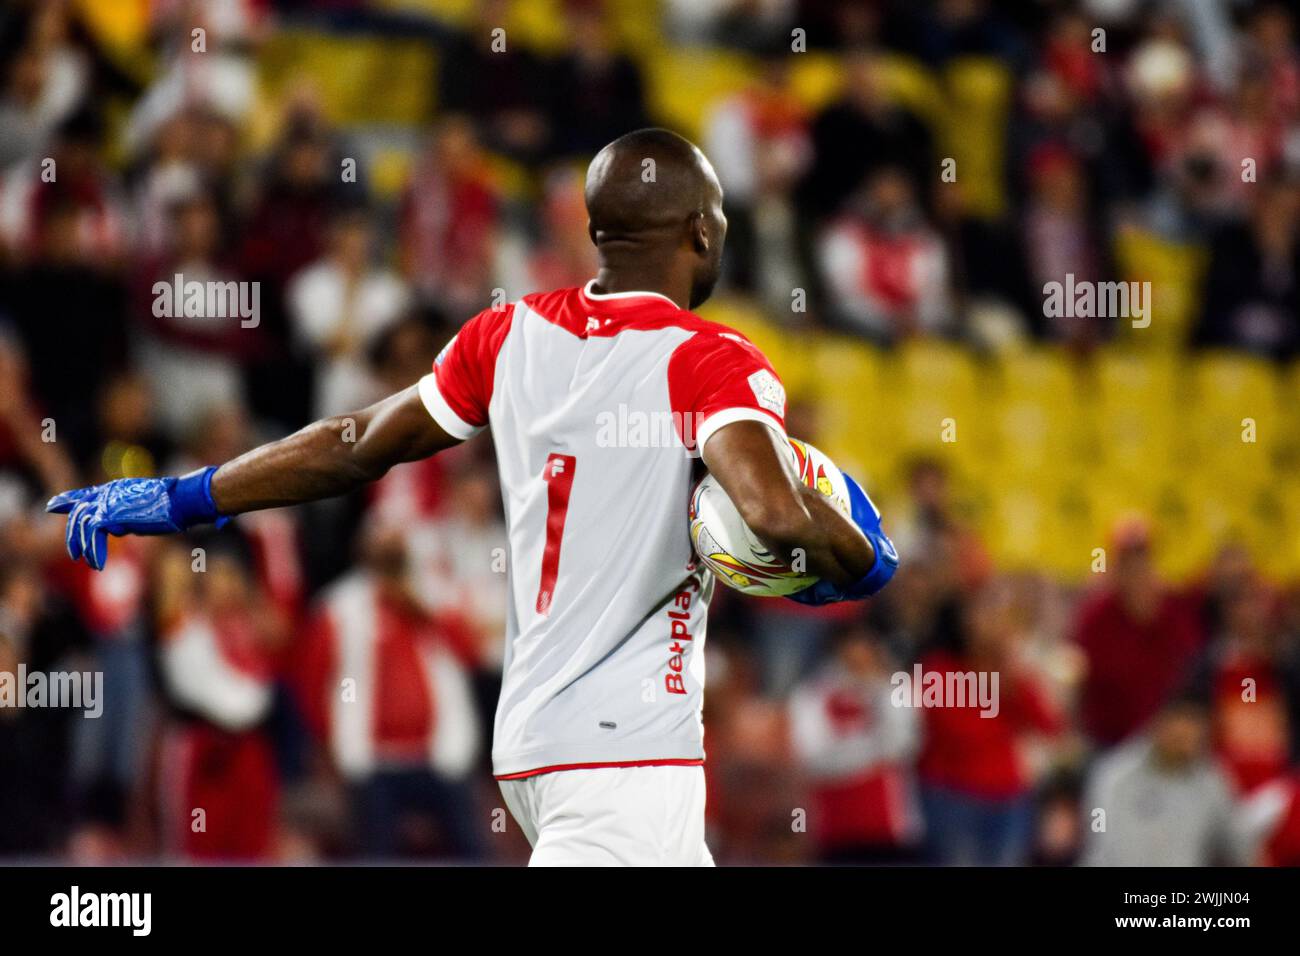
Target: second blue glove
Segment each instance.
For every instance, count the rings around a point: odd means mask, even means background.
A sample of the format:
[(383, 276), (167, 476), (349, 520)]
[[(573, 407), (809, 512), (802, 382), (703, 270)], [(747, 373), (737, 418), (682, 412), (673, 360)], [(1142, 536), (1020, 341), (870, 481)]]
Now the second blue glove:
[(881, 528), (880, 514), (861, 487), (850, 475), (844, 473), (851, 506), (851, 517), (873, 546), (875, 560), (873, 566), (860, 580), (842, 588), (826, 580), (820, 580), (806, 588), (786, 596), (791, 600), (804, 604), (816, 606), (848, 600), (860, 600), (878, 592), (890, 581), (899, 564), (898, 554), (892, 542)]

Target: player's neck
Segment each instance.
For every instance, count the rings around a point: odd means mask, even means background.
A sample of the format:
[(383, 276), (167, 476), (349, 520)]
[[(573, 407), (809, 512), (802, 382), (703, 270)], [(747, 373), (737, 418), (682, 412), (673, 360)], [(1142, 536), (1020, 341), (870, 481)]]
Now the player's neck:
[(667, 297), (682, 309), (689, 308), (690, 292), (690, 278), (679, 280), (651, 270), (622, 267), (615, 269), (603, 265), (598, 271), (593, 291), (600, 294), (635, 292), (651, 292)]

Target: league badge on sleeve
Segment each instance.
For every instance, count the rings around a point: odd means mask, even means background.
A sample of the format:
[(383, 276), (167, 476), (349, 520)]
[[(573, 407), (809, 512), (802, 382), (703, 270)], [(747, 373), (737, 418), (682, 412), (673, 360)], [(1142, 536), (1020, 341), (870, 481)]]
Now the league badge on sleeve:
[(783, 418), (785, 413), (786, 394), (784, 388), (778, 379), (768, 369), (760, 369), (749, 376), (747, 380), (760, 406), (775, 413)]

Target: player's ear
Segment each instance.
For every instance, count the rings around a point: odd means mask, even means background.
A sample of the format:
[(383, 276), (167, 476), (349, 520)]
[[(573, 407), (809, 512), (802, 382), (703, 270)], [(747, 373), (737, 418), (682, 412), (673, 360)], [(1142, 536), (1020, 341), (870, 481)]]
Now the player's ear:
[(695, 252), (702, 257), (707, 256), (710, 246), (711, 239), (709, 232), (706, 218), (702, 211), (694, 211), (688, 220), (688, 230), (692, 247)]
[(596, 231), (590, 217), (588, 223), (588, 234), (593, 246), (597, 245), (596, 238)]

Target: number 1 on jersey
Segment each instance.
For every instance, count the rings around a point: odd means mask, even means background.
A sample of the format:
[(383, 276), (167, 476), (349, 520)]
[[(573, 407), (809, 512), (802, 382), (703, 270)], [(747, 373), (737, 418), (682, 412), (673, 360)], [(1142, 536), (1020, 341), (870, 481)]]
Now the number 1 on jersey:
[(548, 456), (544, 469), (543, 477), (547, 484), (548, 503), (545, 544), (536, 609), (540, 615), (549, 614), (558, 573), (561, 544), (576, 464), (575, 456), (553, 453)]

